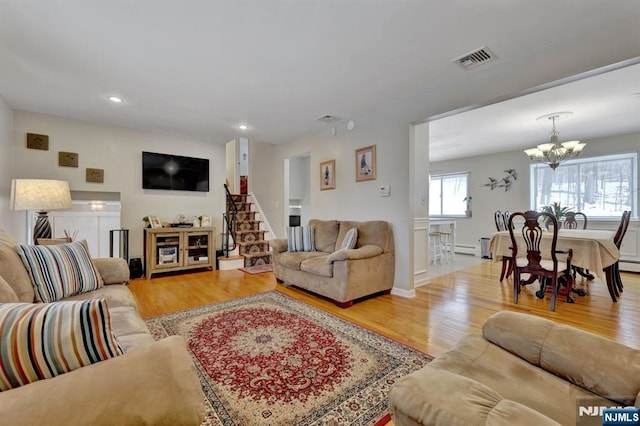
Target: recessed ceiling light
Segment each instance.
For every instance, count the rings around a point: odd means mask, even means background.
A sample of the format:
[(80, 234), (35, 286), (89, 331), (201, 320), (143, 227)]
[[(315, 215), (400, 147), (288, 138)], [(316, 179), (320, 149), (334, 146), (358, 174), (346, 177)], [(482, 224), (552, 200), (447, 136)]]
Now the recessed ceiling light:
[(241, 130), (247, 130), (248, 128), (248, 126), (244, 124), (242, 124), (237, 127)]
[(115, 96), (111, 96), (107, 99), (115, 103), (120, 103), (124, 101), (120, 98)]

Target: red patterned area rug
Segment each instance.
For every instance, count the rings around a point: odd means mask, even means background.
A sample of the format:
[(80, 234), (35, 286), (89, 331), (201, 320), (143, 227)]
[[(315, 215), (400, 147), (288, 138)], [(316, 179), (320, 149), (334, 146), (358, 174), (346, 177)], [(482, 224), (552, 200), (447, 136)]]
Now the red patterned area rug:
[(431, 359), (423, 354), (377, 334), (282, 294), (274, 291), (148, 319), (147, 323), (156, 339), (171, 335), (181, 335), (186, 338), (203, 386), (207, 407), (206, 425), (382, 425), (390, 420), (387, 403), (388, 393), (397, 379), (426, 365)]

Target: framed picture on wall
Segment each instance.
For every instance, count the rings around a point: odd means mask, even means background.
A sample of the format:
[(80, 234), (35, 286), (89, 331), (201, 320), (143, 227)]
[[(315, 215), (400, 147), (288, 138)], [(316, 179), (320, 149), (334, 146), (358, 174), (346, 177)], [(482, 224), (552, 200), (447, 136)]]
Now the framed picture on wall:
[(331, 160), (320, 163), (320, 190), (326, 190), (335, 189), (335, 160)]
[(365, 147), (355, 150), (355, 166), (356, 182), (376, 179), (377, 170), (376, 163), (376, 145)]

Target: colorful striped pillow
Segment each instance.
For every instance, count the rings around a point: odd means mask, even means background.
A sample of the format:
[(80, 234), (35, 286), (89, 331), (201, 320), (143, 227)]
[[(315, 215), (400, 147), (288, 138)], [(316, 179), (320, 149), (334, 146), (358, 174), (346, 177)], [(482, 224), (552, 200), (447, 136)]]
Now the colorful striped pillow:
[(288, 252), (307, 252), (316, 251), (315, 244), (315, 226), (312, 225), (308, 226), (288, 227)]
[(124, 354), (111, 330), (110, 317), (105, 299), (90, 299), (83, 301), (65, 301), (48, 304), (16, 303), (0, 304), (0, 383), (0, 392), (40, 380), (54, 377), (91, 364)]
[(355, 227), (348, 230), (350, 231), (347, 231), (339, 249), (352, 249), (356, 247), (358, 236), (358, 231)]
[(47, 303), (94, 290), (103, 286), (102, 278), (92, 262), (86, 240), (65, 244), (41, 246), (19, 244), (17, 250), (28, 272), (35, 289), (36, 300)]

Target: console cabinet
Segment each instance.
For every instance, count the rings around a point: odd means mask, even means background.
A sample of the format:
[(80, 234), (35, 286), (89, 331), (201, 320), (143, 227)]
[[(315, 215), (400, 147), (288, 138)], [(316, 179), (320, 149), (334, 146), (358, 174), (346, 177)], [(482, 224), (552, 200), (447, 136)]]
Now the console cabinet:
[(167, 272), (201, 268), (213, 268), (214, 262), (215, 229), (207, 227), (199, 228), (145, 228), (145, 266), (146, 276), (149, 280), (153, 274)]

